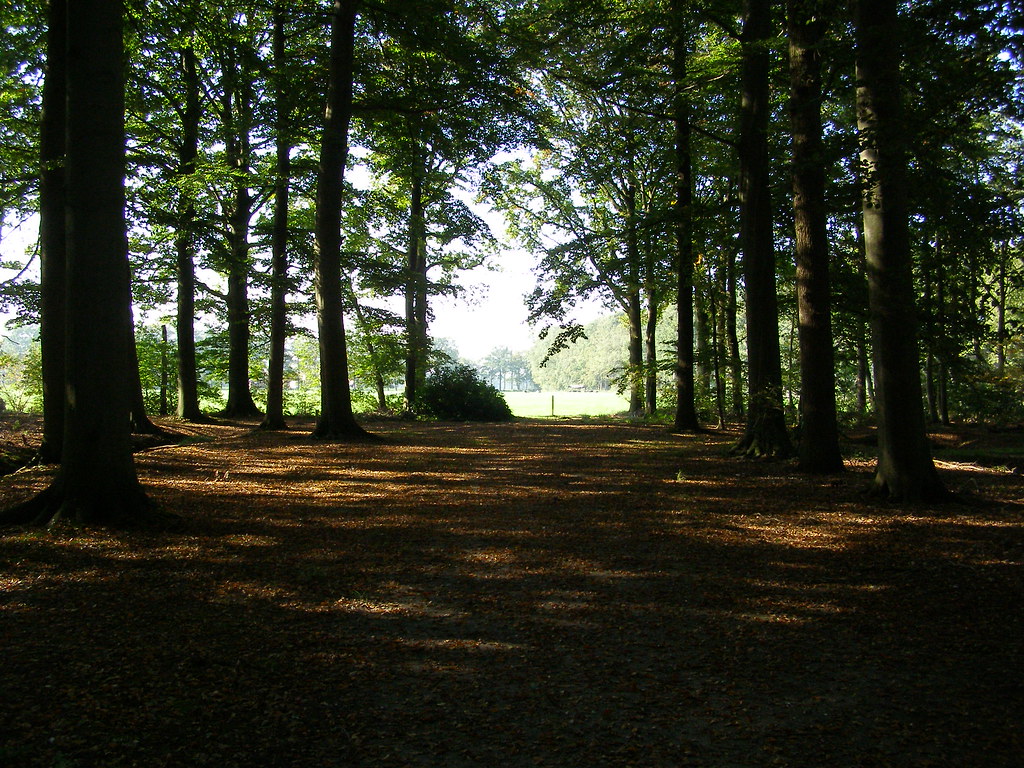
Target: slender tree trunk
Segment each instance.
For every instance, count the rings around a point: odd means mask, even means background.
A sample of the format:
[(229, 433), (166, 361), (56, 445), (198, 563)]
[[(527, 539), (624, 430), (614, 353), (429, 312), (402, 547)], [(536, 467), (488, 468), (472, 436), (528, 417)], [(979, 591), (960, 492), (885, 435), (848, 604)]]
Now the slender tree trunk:
[(52, 485), (34, 499), (0, 516), (0, 521), (45, 523), (60, 520), (81, 524), (135, 524), (149, 505), (135, 472), (129, 425), (130, 397), (130, 359), (128, 317), (130, 297), (125, 256), (125, 168), (122, 3), (115, 0), (78, 0), (68, 5), (67, 150), (66, 162), (68, 241), (65, 429), (62, 465)]
[(348, 132), (352, 108), (353, 70), (356, 0), (334, 0), (331, 19), (331, 44), (328, 95), (317, 182), (314, 268), (320, 354), (321, 396), (321, 414), (313, 433), (315, 437), (333, 439), (366, 437), (366, 433), (355, 420), (352, 407), (343, 312), (343, 297), (341, 267), (341, 212), (344, 174), (348, 150)]
[(1006, 360), (1006, 340), (1007, 336), (1006, 317), (1008, 250), (1008, 243), (1004, 241), (1000, 246), (999, 253), (997, 294), (996, 343), (996, 371), (1001, 377), (1004, 373)]
[(771, 0), (746, 0), (742, 37), (742, 90), (739, 150), (740, 160), (740, 232), (746, 292), (748, 382), (748, 409), (745, 433), (733, 452), (749, 456), (789, 457), (793, 452), (786, 428), (783, 406), (774, 242), (770, 193), (770, 172), (768, 155), (769, 85), (770, 59), (768, 42), (772, 33)]
[(271, 314), (270, 348), (268, 366), (266, 415), (261, 425), (262, 429), (279, 430), (288, 428), (284, 416), (284, 370), (288, 320), (286, 300), (288, 279), (288, 263), (287, 252), (289, 219), (288, 215), (291, 141), (289, 128), (288, 85), (285, 69), (286, 39), (284, 25), (284, 5), (276, 4), (274, 12), (273, 46), (275, 73), (276, 164), (272, 245)]
[(797, 0), (789, 0), (788, 10), (791, 93), (790, 112), (793, 141), (793, 192), (798, 322), (800, 347), (801, 395), (800, 399), (801, 433), (799, 448), (799, 469), (813, 473), (831, 473), (843, 470), (837, 422), (834, 347), (831, 323), (831, 297), (821, 113), (822, 92), (820, 50), (826, 27), (823, 4)]
[[(176, 256), (177, 300), (176, 335), (178, 354), (177, 370), (178, 388), (177, 417), (189, 421), (197, 421), (203, 418), (198, 399), (198, 376), (194, 327), (195, 311), (195, 271), (194, 264), (196, 207), (193, 193), (187, 188), (181, 191), (179, 199), (179, 220), (175, 240)], [(183, 134), (179, 157), (179, 174), (184, 179), (190, 179), (195, 175), (199, 144), (199, 125), (201, 117), (199, 97), (199, 80), (196, 52), (190, 43), (182, 52), (182, 60), (185, 91), (185, 107), (183, 115)]]
[[(626, 212), (625, 231), (625, 247), (629, 278), (629, 284), (626, 290), (626, 310), (629, 333), (628, 366), (627, 373), (629, 385), (629, 414), (634, 415), (642, 414), (644, 405), (643, 370), (644, 366), (643, 351), (643, 331), (641, 289), (643, 281), (641, 277), (641, 266), (636, 217), (636, 185), (631, 179), (624, 190)], [(632, 155), (628, 161), (632, 168), (633, 160)]]
[(159, 416), (166, 417), (169, 413), (169, 404), (168, 391), (169, 387), (168, 364), (168, 333), (166, 323), (161, 328), (160, 369), (160, 387)]
[(64, 412), (66, 292), (65, 172), (67, 48), (67, 0), (51, 0), (49, 8), (46, 73), (43, 86), (40, 137), (41, 172), (39, 193), (40, 223), (39, 235), (41, 272), (40, 287), (40, 333), (43, 391), (43, 438), (39, 453), (39, 460), (45, 463), (60, 462), (64, 428)]
[(874, 487), (878, 493), (906, 503), (941, 497), (946, 493), (931, 459), (925, 427), (920, 378), (905, 180), (905, 159), (901, 97), (897, 0), (858, 0), (856, 7), (857, 76), (857, 107), (862, 166), (865, 172), (863, 216), (872, 337), (875, 358), (876, 400), (878, 417), (879, 455)]
[(638, 416), (643, 410), (643, 396), (642, 379), (643, 357), (642, 306), (640, 291), (636, 289), (631, 289), (628, 295), (627, 304), (627, 315), (629, 338), (627, 377), (629, 384), (629, 414)]
[(682, 0), (674, 0), (672, 7), (673, 20), (676, 27), (673, 43), (673, 79), (674, 83), (673, 118), (675, 134), (675, 269), (677, 293), (677, 324), (675, 369), (676, 407), (673, 428), (678, 431), (695, 431), (700, 427), (696, 411), (694, 384), (694, 335), (693, 318), (694, 296), (693, 280), (694, 266), (693, 239), (693, 181), (690, 106), (689, 98), (685, 89), (687, 78), (688, 41), (684, 28)]
[(716, 292), (709, 294), (711, 313), (711, 328), (712, 342), (710, 352), (710, 358), (712, 362), (714, 387), (714, 399), (716, 410), (718, 428), (724, 427), (726, 422), (725, 397), (725, 381), (722, 372), (722, 362), (724, 350), (723, 340), (725, 336), (725, 315)]
[(730, 250), (727, 255), (726, 284), (727, 299), (725, 310), (725, 316), (726, 334), (728, 346), (728, 363), (730, 378), (731, 404), (732, 416), (742, 418), (744, 414), (742, 363), (737, 326), (738, 307), (736, 269), (736, 253)]
[(412, 174), (410, 202), (407, 265), (408, 270), (405, 299), (407, 348), (406, 353), (405, 390), (406, 409), (413, 412), (420, 386), (425, 377), (426, 355), (426, 262), (424, 228), (423, 186), (424, 162), (418, 146)]
[[(645, 359), (644, 368), (644, 413), (649, 416), (654, 416), (657, 411), (657, 330), (658, 308), (652, 276), (649, 271), (648, 283), (645, 287), (646, 309), (646, 320), (644, 330)], [(649, 269), (653, 272), (653, 264), (649, 264)]]
[[(126, 310), (126, 319), (127, 339), (129, 359), (128, 378), (130, 389), (130, 415), (131, 431), (138, 434), (157, 435), (162, 434), (163, 430), (151, 421), (146, 410), (144, 394), (141, 379), (140, 365), (138, 355), (133, 306), (129, 292), (129, 301)], [(123, 242), (124, 256), (122, 263), (124, 267), (124, 274), (122, 278), (131, 291), (132, 279), (128, 251), (128, 241), (126, 237)]]
[(379, 411), (383, 413), (388, 411), (385, 387), (385, 381), (382, 372), (382, 363), (378, 349), (371, 339), (373, 330), (365, 315), (356, 295), (355, 289), (350, 280), (349, 285), (352, 306), (356, 317), (356, 321), (366, 340), (367, 352), (371, 361)]
[(695, 291), (694, 302), (695, 356), (695, 391), (697, 396), (709, 396), (712, 390), (711, 380), (712, 376), (711, 354), (711, 347), (714, 331), (711, 326), (712, 320), (706, 307), (706, 296), (702, 296), (699, 291)]

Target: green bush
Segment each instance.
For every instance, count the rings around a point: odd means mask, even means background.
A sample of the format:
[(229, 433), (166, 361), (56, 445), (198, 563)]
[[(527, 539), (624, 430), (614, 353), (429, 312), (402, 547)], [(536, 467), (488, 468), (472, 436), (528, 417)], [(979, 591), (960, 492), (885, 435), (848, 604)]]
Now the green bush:
[(508, 421), (514, 417), (504, 398), (498, 390), (480, 379), (475, 369), (465, 364), (452, 364), (435, 369), (427, 378), (418, 396), (415, 409), (417, 413), (432, 418), (471, 421)]

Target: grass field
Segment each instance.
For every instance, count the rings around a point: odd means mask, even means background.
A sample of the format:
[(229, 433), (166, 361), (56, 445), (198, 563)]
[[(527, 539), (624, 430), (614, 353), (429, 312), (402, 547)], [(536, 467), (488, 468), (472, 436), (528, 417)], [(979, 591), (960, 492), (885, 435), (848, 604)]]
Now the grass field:
[(628, 400), (614, 391), (586, 392), (566, 392), (504, 392), (503, 394), (514, 415), (520, 417), (532, 417), (599, 416), (625, 412), (628, 408)]

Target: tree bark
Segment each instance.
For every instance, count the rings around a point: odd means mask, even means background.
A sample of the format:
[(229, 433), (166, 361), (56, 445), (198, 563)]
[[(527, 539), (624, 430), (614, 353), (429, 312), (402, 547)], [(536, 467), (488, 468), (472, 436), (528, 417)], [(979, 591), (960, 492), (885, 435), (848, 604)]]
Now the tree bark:
[(644, 352), (645, 360), (643, 368), (644, 374), (644, 413), (648, 416), (654, 416), (657, 412), (657, 371), (658, 367), (657, 352), (657, 331), (658, 307), (653, 278), (653, 259), (649, 259), (647, 284), (645, 290), (646, 308), (644, 330)]
[(742, 37), (741, 110), (739, 149), (740, 171), (740, 234), (746, 295), (748, 382), (748, 401), (745, 434), (732, 452), (748, 456), (789, 457), (793, 452), (786, 428), (783, 406), (774, 243), (770, 194), (770, 175), (767, 134), (770, 109), (769, 86), (770, 59), (768, 42), (772, 34), (771, 0), (746, 0)]
[(352, 110), (353, 56), (356, 10), (356, 0), (335, 0), (332, 12), (330, 66), (328, 97), (319, 163), (316, 208), (314, 268), (320, 354), (321, 394), (321, 413), (313, 433), (315, 437), (333, 439), (366, 437), (366, 433), (356, 421), (352, 409), (347, 350), (344, 327), (341, 267), (341, 211), (344, 173), (348, 148), (348, 130)]
[(822, 140), (821, 101), (822, 95), (820, 50), (826, 27), (823, 4), (799, 0), (789, 0), (788, 7), (790, 81), (791, 85), (790, 116), (793, 141), (793, 170), (792, 174), (800, 367), (801, 374), (799, 468), (805, 472), (825, 474), (843, 470), (836, 410), (835, 361), (831, 319), (831, 292), (825, 196), (825, 172)]
[(285, 63), (286, 43), (283, 5), (275, 5), (273, 40), (275, 74), (276, 164), (272, 245), (271, 306), (270, 350), (268, 364), (266, 414), (260, 428), (271, 430), (280, 430), (288, 428), (284, 417), (284, 369), (288, 319), (286, 301), (288, 277), (288, 263), (287, 252), (289, 216), (288, 218), (291, 146)]
[[(203, 417), (198, 400), (198, 376), (194, 326), (195, 316), (195, 303), (194, 230), (196, 215), (194, 196), (187, 186), (179, 192), (179, 220), (175, 237), (177, 290), (176, 338), (178, 353), (177, 371), (178, 387), (177, 417), (189, 421), (200, 421)], [(179, 173), (182, 179), (191, 178), (195, 173), (199, 147), (200, 102), (197, 58), (193, 45), (187, 45), (182, 52), (182, 59), (185, 96), (182, 139), (179, 155)]]
[(67, 48), (67, 0), (51, 0), (49, 8), (46, 73), (43, 86), (40, 137), (40, 157), (41, 163), (39, 197), (40, 230), (40, 337), (43, 387), (43, 437), (38, 459), (45, 463), (55, 463), (61, 460), (64, 424), (66, 289), (65, 173)]
[(413, 161), (409, 215), (409, 238), (407, 258), (407, 277), (405, 289), (406, 353), (405, 391), (406, 411), (415, 411), (416, 400), (420, 386), (425, 379), (427, 345), (426, 322), (426, 297), (427, 267), (425, 249), (425, 228), (423, 194), (424, 161), (421, 148), (416, 141), (416, 156)]
[(117, 0), (78, 0), (68, 5), (67, 136), (67, 294), (65, 416), (62, 465), (52, 485), (34, 499), (0, 515), (0, 521), (44, 524), (62, 520), (79, 524), (132, 524), (148, 509), (148, 501), (135, 473), (129, 424), (130, 405), (129, 290), (125, 249), (125, 162), (122, 3)]
[(745, 415), (743, 391), (742, 362), (737, 325), (738, 305), (736, 270), (736, 253), (730, 249), (727, 255), (726, 280), (726, 298), (725, 315), (726, 337), (728, 349), (728, 363), (730, 383), (732, 415), (737, 418), (741, 418)]
[(870, 325), (874, 352), (875, 392), (878, 419), (879, 453), (873, 490), (899, 502), (933, 500), (946, 494), (932, 460), (926, 434), (920, 377), (905, 179), (906, 165), (902, 117), (897, 2), (893, 0), (858, 0), (856, 7), (857, 108), (861, 166), (865, 174), (863, 206), (864, 234), (869, 292)]
[(223, 97), (227, 133), (225, 149), (228, 163), (235, 174), (233, 199), (228, 212), (227, 312), (229, 349), (228, 398), (222, 415), (238, 419), (262, 416), (251, 395), (249, 363), (250, 329), (251, 316), (248, 292), (249, 265), (249, 226), (252, 214), (252, 200), (248, 180), (250, 165), (251, 87), (246, 81), (247, 72), (240, 71), (234, 52), (229, 54), (227, 80)]
[(629, 414), (634, 415), (642, 414), (643, 404), (642, 373), (643, 361), (642, 305), (639, 289), (631, 289), (628, 294), (627, 301), (627, 316), (629, 339), (627, 372), (629, 391)]
[(676, 403), (674, 429), (678, 431), (696, 431), (700, 427), (696, 411), (694, 379), (694, 330), (693, 319), (694, 297), (693, 277), (694, 271), (693, 236), (693, 180), (690, 111), (690, 104), (685, 89), (687, 73), (688, 41), (683, 29), (683, 8), (680, 0), (674, 0), (672, 10), (676, 31), (673, 42), (673, 70), (674, 92), (673, 115), (675, 138), (675, 266), (677, 294), (677, 322), (675, 371)]

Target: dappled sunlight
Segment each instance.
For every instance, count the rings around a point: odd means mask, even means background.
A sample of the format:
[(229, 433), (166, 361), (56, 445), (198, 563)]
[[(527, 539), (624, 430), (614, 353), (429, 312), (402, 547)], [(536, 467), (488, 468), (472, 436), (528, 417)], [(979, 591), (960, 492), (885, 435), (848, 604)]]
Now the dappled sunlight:
[[(381, 424), (378, 443), (319, 443), (299, 435), (217, 430), (212, 441), (150, 450), (136, 456), (139, 475), (157, 505), (180, 519), (168, 532), (49, 531), (6, 535), (0, 582), (0, 610), (8, 637), (5, 685), (19, 701), (36, 696), (21, 672), (54, 681), (44, 704), (22, 717), (32, 732), (54, 732), (50, 701), (64, 702), (56, 733), (67, 743), (106, 716), (107, 698), (132, 732), (148, 734), (170, 721), (180, 733), (204, 733), (210, 721), (239, 723), (255, 733), (269, 721), (299, 723), (312, 740), (345, 731), (370, 765), (414, 765), (423, 745), (458, 734), (500, 734), (524, 754), (555, 755), (551, 764), (576, 765), (580, 745), (597, 738), (636, 764), (685, 765), (692, 746), (728, 740), (740, 721), (754, 744), (767, 733), (793, 733), (792, 746), (826, 726), (842, 755), (861, 755), (866, 739), (900, 755), (921, 732), (891, 732), (891, 723), (918, 711), (954, 735), (965, 680), (979, 691), (969, 699), (973, 719), (998, 730), (1007, 696), (989, 669), (1018, 658), (1021, 623), (1004, 606), (1018, 594), (1023, 526), (1017, 507), (902, 510), (866, 502), (867, 465), (838, 478), (805, 478), (787, 464), (725, 459), (726, 434), (704, 439), (624, 423), (531, 422), (502, 425)], [(12, 499), (41, 486), (49, 475), (24, 473), (1, 486)], [(1002, 498), (1014, 494), (1013, 476), (974, 473)], [(645, 745), (671, 743), (658, 761), (632, 749), (640, 732)], [(828, 718), (807, 702), (829, 701)], [(548, 741), (537, 723), (554, 724)]]

